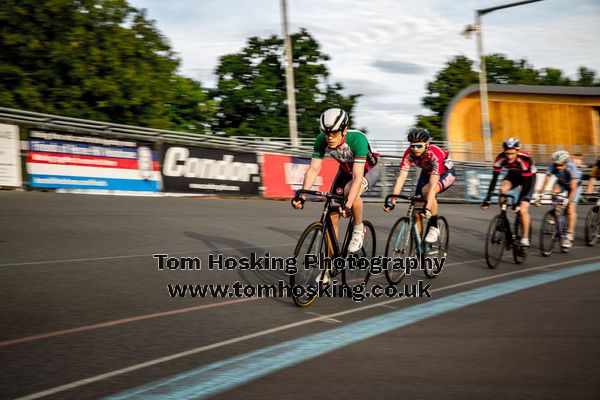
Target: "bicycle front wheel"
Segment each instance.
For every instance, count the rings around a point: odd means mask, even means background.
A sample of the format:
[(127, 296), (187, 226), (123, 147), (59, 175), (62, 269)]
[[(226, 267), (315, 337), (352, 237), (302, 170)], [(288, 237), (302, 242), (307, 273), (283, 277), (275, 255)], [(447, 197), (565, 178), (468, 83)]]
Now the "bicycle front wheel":
[(296, 305), (300, 307), (307, 307), (316, 299), (318, 292), (319, 278), (322, 278), (324, 271), (321, 267), (319, 262), (314, 262), (316, 258), (324, 261), (328, 254), (328, 249), (330, 244), (328, 234), (323, 235), (323, 225), (319, 220), (308, 226), (302, 234), (297, 244), (294, 255), (297, 261), (298, 268), (296, 274), (290, 275), (290, 285), (292, 289), (292, 297)]
[(508, 228), (505, 226), (506, 222), (501, 215), (497, 215), (490, 223), (486, 239), (485, 252), (486, 263), (490, 269), (496, 269), (504, 253), (506, 236), (505, 230)]
[[(394, 225), (388, 237), (385, 252), (385, 256), (393, 259), (398, 258), (404, 258), (413, 256), (414, 252), (414, 238), (411, 231), (408, 217), (401, 217)], [(393, 262), (385, 271), (385, 275), (387, 280), (390, 285), (397, 285), (406, 275), (406, 271), (401, 268), (393, 269)]]
[[(437, 259), (439, 264), (436, 265), (441, 265), (441, 260), (447, 257), (449, 242), (449, 226), (447, 221), (443, 216), (439, 216), (437, 225), (439, 230), (439, 236), (437, 242), (432, 244), (428, 243), (425, 243), (426, 255), (428, 257)], [(427, 264), (423, 269), (426, 276), (431, 279), (435, 278), (441, 271), (437, 271), (434, 264)]]
[[(372, 259), (375, 255), (376, 249), (376, 241), (375, 230), (371, 222), (367, 221), (363, 221), (365, 232), (362, 248), (353, 255), (361, 260), (367, 261), (369, 266)], [(350, 286), (365, 284), (367, 283), (370, 275), (369, 272), (369, 268), (364, 266), (364, 261), (360, 265), (356, 266), (356, 265), (349, 268), (347, 267), (342, 270), (342, 279), (344, 284)]]
[(540, 246), (541, 252), (543, 256), (550, 256), (552, 253), (556, 242), (557, 222), (554, 212), (550, 210), (543, 216), (540, 233)]
[(596, 245), (600, 237), (600, 206), (596, 206), (591, 208), (586, 216), (585, 225), (585, 239), (586, 245), (591, 247)]

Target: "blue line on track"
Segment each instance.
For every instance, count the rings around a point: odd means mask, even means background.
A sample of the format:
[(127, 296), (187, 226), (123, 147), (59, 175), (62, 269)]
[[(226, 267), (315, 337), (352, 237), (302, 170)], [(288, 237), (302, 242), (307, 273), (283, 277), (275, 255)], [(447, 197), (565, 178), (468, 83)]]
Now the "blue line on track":
[(231, 389), (272, 373), (333, 351), (362, 340), (454, 310), (532, 287), (583, 274), (600, 270), (600, 263), (592, 263), (485, 286), (430, 301), (319, 333), (288, 341), (220, 361), (108, 397), (110, 399), (203, 399)]

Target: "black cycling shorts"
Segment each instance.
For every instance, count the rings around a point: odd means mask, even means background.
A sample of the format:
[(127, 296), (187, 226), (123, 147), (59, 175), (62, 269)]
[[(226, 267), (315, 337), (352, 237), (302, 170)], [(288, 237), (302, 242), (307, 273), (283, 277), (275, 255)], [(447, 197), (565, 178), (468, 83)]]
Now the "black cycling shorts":
[[(524, 180), (521, 172), (517, 170), (509, 170), (509, 172), (504, 176), (503, 180), (511, 182), (512, 187), (511, 189), (519, 186), (523, 186)], [(528, 202), (532, 199), (535, 187), (535, 178), (536, 178), (535, 174), (532, 174), (531, 186), (526, 194), (522, 197), (521, 201), (525, 201)]]

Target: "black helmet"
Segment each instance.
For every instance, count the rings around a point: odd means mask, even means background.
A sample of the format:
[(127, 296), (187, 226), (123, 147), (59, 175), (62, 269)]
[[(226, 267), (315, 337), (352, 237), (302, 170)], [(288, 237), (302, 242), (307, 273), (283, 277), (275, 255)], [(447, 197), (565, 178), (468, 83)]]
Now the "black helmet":
[(407, 137), (408, 141), (412, 143), (417, 142), (429, 142), (431, 138), (431, 136), (428, 130), (427, 129), (419, 128), (411, 128), (408, 133)]
[(320, 121), (320, 131), (326, 134), (334, 132), (343, 131), (347, 127), (349, 118), (347, 113), (343, 110), (339, 108), (330, 108), (321, 114)]

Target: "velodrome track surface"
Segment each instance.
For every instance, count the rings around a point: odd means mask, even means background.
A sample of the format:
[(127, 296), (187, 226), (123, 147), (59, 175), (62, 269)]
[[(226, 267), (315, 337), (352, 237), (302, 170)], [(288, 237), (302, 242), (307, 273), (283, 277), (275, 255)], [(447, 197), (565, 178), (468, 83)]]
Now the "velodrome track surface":
[[(332, 398), (490, 399), (507, 398), (548, 399), (599, 399), (600, 391), (600, 246), (588, 249), (582, 242), (583, 218), (590, 206), (580, 206), (577, 241), (571, 253), (541, 257), (537, 248), (538, 227), (545, 208), (533, 209), (534, 245), (525, 265), (516, 265), (508, 255), (496, 270), (488, 270), (483, 259), (485, 231), (496, 210), (481, 211), (476, 205), (441, 205), (451, 227), (451, 247), (446, 268), (431, 284), (432, 299), (370, 299), (358, 304), (347, 298), (322, 298), (306, 309), (295, 308), (289, 298), (170, 299), (167, 283), (264, 283), (286, 278), (282, 272), (218, 271), (159, 271), (151, 254), (164, 253), (174, 256), (199, 256), (206, 263), (209, 252), (239, 257), (255, 253), (289, 257), (303, 228), (318, 217), (322, 204), (308, 204), (304, 211), (294, 211), (286, 201), (98, 196), (29, 192), (0, 192), (0, 398), (35, 397), (58, 398), (144, 398), (159, 394), (165, 398)], [(407, 209), (401, 205), (390, 215), (382, 212), (379, 204), (367, 204), (366, 217), (376, 226), (378, 253), (382, 253), (390, 226)], [(411, 283), (425, 278), (417, 273), (401, 283)], [(506, 294), (488, 298), (502, 289)]]

